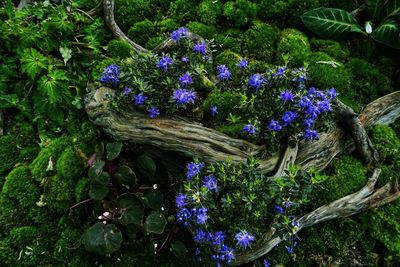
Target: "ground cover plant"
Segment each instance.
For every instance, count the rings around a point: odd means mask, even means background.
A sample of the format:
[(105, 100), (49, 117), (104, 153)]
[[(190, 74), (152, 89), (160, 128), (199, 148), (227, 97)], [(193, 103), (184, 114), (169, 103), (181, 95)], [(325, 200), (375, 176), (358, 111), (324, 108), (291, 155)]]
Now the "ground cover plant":
[[(301, 15), (316, 8), (327, 7), (341, 9), (361, 22), (370, 20), (373, 32), (397, 19), (396, 1), (334, 1), (328, 0), (294, 1), (180, 1), (84, 1), (0, 1), (0, 57), (2, 73), (0, 80), (0, 187), (0, 266), (226, 266), (319, 266), (346, 265), (397, 266), (399, 262), (398, 186), (397, 182), (399, 138), (398, 105), (400, 97), (396, 89), (399, 83), (398, 51), (364, 36), (350, 35), (338, 40), (321, 39), (305, 28)], [(388, 6), (392, 11), (386, 20), (380, 15)]]

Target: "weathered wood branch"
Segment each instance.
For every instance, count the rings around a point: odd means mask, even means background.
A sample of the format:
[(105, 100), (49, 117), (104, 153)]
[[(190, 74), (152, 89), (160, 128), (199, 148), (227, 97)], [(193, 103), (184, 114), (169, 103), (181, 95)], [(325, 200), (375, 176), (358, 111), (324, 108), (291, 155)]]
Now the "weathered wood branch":
[[(397, 180), (392, 180), (384, 186), (376, 190), (374, 188), (381, 171), (380, 169), (375, 169), (374, 173), (365, 186), (360, 191), (346, 196), (329, 204), (323, 206), (298, 219), (299, 225), (294, 234), (299, 232), (303, 228), (312, 226), (319, 223), (339, 218), (347, 217), (372, 208), (376, 208), (400, 198), (400, 188)], [(235, 266), (247, 263), (257, 259), (265, 255), (281, 242), (285, 240), (288, 236), (284, 237), (279, 237), (276, 233), (276, 229), (269, 229), (267, 233), (248, 251), (236, 254), (235, 260), (230, 264)]]
[[(149, 119), (147, 113), (133, 108), (121, 111), (117, 111), (107, 106), (109, 97), (113, 95), (113, 90), (103, 87), (86, 95), (85, 100), (86, 111), (94, 124), (102, 127), (105, 132), (115, 140), (128, 141), (141, 144), (154, 145), (161, 149), (169, 151), (175, 151), (185, 156), (192, 157), (199, 157), (210, 162), (220, 161), (230, 157), (234, 163), (243, 162), (250, 156), (256, 155), (264, 149), (269, 149), (262, 146), (255, 145), (240, 139), (235, 139), (195, 122), (191, 122), (179, 117)], [(339, 125), (334, 132), (320, 134), (320, 140), (311, 142), (299, 141), (295, 164), (301, 165), (305, 169), (312, 167), (320, 170), (325, 168), (338, 153), (354, 149), (354, 142)], [(378, 99), (367, 105), (358, 118), (364, 127), (378, 123), (390, 123), (400, 116), (400, 90)], [(277, 154), (268, 159), (260, 161), (260, 172), (269, 173), (275, 170), (281, 156)]]
[(103, 12), (103, 3), (101, 2), (99, 2), (96, 6), (87, 12), (86, 12), (89, 16), (93, 17), (94, 16), (101, 16)]

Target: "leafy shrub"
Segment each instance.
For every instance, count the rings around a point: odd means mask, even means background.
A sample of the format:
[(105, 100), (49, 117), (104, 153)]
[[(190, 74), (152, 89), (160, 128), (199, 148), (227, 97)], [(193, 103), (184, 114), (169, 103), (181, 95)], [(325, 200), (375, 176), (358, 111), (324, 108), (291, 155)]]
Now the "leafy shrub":
[(257, 15), (257, 4), (250, 1), (244, 0), (236, 0), (234, 1), (229, 1), (224, 4), (223, 9), (223, 15), (232, 23), (237, 27), (241, 27), (249, 25)]
[(307, 59), (307, 57), (310, 52), (310, 45), (307, 38), (305, 34), (297, 30), (293, 29), (284, 29), (281, 34), (281, 38), (278, 43), (277, 50), (277, 56), (276, 61), (280, 64), (284, 64), (283, 55), (289, 55), (289, 60), (288, 67), (298, 67), (302, 66)]
[(172, 19), (173, 18), (176, 21), (182, 25), (186, 24), (187, 23), (196, 19), (198, 13), (197, 9), (197, 5), (195, 1), (177, 0), (173, 0), (175, 1), (171, 2), (170, 7), (168, 13)]

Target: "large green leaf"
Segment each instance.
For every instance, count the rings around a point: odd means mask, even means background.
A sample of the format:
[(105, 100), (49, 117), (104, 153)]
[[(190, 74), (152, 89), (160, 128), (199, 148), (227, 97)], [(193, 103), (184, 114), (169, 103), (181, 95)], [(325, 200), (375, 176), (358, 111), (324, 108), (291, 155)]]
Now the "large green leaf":
[(372, 32), (372, 38), (377, 41), (384, 44), (394, 48), (400, 49), (400, 26), (398, 22), (392, 19), (390, 19), (381, 24), (376, 30)]
[(119, 220), (122, 224), (126, 226), (131, 224), (142, 225), (143, 223), (144, 211), (144, 207), (140, 199), (135, 195), (128, 195), (122, 197), (118, 199), (117, 206), (118, 210), (120, 214)]
[(52, 70), (48, 74), (41, 77), (38, 82), (38, 88), (41, 93), (43, 97), (47, 98), (50, 104), (54, 105), (58, 103), (70, 104), (71, 93), (68, 87), (68, 83), (69, 81), (67, 77), (67, 72), (60, 70)]
[(391, 18), (397, 17), (397, 19), (399, 19), (400, 13), (400, 0), (385, 0), (384, 3), (384, 4), (380, 13), (380, 20), (382, 21), (386, 19)]
[(329, 38), (334, 37), (340, 37), (346, 34), (351, 32), (355, 32), (364, 33), (362, 28), (351, 14), (346, 11), (340, 9), (330, 8), (318, 8), (307, 12), (302, 15), (301, 18), (304, 24), (312, 31), (323, 37)]
[(164, 216), (161, 212), (155, 211), (153, 211), (149, 213), (149, 214), (146, 218), (144, 225), (144, 229), (147, 234), (152, 233), (160, 234), (163, 233), (165, 227), (167, 223), (167, 222)]
[(367, 13), (375, 20), (378, 19), (379, 21), (380, 14), (383, 6), (387, 0), (366, 0), (365, 3)]
[(136, 160), (137, 169), (142, 176), (150, 180), (153, 178), (156, 173), (157, 168), (155, 163), (152, 158), (151, 158), (148, 156), (143, 154)]
[(123, 241), (121, 232), (118, 229), (114, 224), (108, 224), (106, 225), (101, 222), (99, 222), (87, 229), (84, 235), (83, 240), (84, 245), (86, 250), (93, 253), (104, 256), (112, 253), (119, 250)]
[(118, 156), (120, 153), (123, 145), (122, 142), (114, 142), (112, 143), (108, 143), (106, 144), (107, 156), (107, 160), (113, 160), (118, 157)]
[(89, 191), (89, 197), (95, 200), (100, 200), (104, 199), (107, 195), (109, 191), (108, 185), (110, 178), (109, 174), (105, 172), (103, 172), (97, 176), (93, 179), (92, 179)]
[(143, 199), (144, 204), (148, 207), (155, 210), (159, 210), (163, 207), (164, 203), (163, 194), (158, 190), (150, 190), (146, 192), (146, 194)]
[(129, 166), (123, 165), (119, 167), (117, 172), (114, 174), (114, 178), (118, 184), (119, 185), (128, 189), (135, 187), (137, 180), (136, 174), (135, 173)]
[(89, 168), (88, 174), (89, 178), (94, 179), (103, 171), (103, 167), (105, 166), (105, 162), (101, 160), (97, 161)]
[(27, 48), (22, 52), (20, 56), (21, 64), (22, 71), (26, 73), (32, 79), (33, 79), (39, 74), (45, 70), (47, 69), (48, 62), (47, 58), (34, 48)]

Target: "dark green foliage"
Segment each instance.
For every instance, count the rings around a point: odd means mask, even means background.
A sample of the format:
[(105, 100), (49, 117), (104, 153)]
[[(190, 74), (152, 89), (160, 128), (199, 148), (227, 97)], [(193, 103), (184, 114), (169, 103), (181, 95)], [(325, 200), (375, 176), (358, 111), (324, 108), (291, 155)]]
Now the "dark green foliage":
[(144, 20), (139, 22), (134, 23), (134, 25), (129, 29), (128, 33), (128, 37), (136, 43), (137, 43), (143, 46), (147, 43), (150, 38), (154, 36), (156, 31), (156, 27), (154, 23), (151, 21), (147, 19)]
[(187, 22), (195, 20), (198, 15), (197, 5), (195, 1), (179, 0), (175, 0), (171, 2), (170, 7), (168, 12), (171, 18), (172, 18), (176, 21), (182, 25), (187, 23)]
[(70, 1), (72, 2), (72, 6), (75, 7), (79, 8), (86, 11), (90, 10), (90, 9), (95, 7), (97, 3), (95, 1), (91, 0), (73, 0), (75, 1)]
[(276, 61), (282, 65), (284, 61), (282, 56), (289, 55), (289, 60), (288, 67), (299, 67), (303, 66), (304, 61), (306, 61), (307, 57), (310, 52), (310, 45), (307, 36), (303, 33), (295, 29), (284, 29), (281, 34), (281, 38), (278, 44)]
[(12, 170), (8, 175), (5, 180), (3, 188), (1, 192), (3, 196), (8, 198), (13, 201), (22, 208), (29, 209), (30, 207), (34, 207), (40, 196), (39, 189), (35, 184), (31, 177), (30, 172), (27, 166), (21, 166)]
[(241, 49), (242, 49), (241, 45), (242, 41), (242, 32), (239, 30), (234, 28), (230, 28), (217, 35), (216, 40), (217, 49), (218, 48), (222, 49), (220, 50), (224, 50), (228, 49), (236, 53), (241, 53)]
[(279, 29), (275, 26), (270, 25), (265, 23), (257, 22), (251, 26), (251, 28), (244, 33), (243, 47), (245, 53), (248, 58), (252, 58), (262, 60), (268, 62), (273, 62), (274, 58), (274, 55), (277, 43), (279, 33)]
[(207, 25), (212, 25), (216, 26), (219, 18), (222, 14), (222, 4), (220, 1), (208, 0), (202, 0), (200, 4), (199, 5), (198, 10), (201, 23), (202, 22)]
[(136, 1), (124, 0), (115, 0), (115, 18), (116, 22), (121, 28), (124, 32), (128, 32), (129, 28), (133, 26), (137, 22), (142, 21), (146, 19), (151, 19), (153, 14), (152, 1), (148, 0), (140, 0)]
[(246, 26), (248, 25), (256, 18), (257, 14), (257, 7), (256, 3), (252, 3), (251, 1), (245, 0), (236, 0), (234, 1), (229, 1), (224, 4), (223, 9), (223, 15), (232, 23), (236, 26), (239, 27)]
[(52, 210), (59, 213), (64, 213), (68, 211), (70, 206), (74, 205), (75, 199), (75, 194), (74, 189), (76, 184), (75, 182), (58, 175), (55, 175), (50, 177), (45, 185), (44, 203)]
[(209, 26), (202, 23), (200, 22), (195, 21), (188, 23), (186, 26), (190, 31), (199, 35), (207, 39), (213, 39), (216, 34), (216, 30), (214, 26)]
[(87, 198), (88, 191), (90, 182), (88, 178), (81, 178), (77, 183), (75, 189), (75, 201), (78, 202), (79, 202)]
[(61, 176), (67, 180), (72, 180), (78, 178), (82, 173), (85, 167), (85, 163), (83, 159), (79, 156), (73, 147), (67, 147), (61, 155), (56, 164), (56, 166), (57, 174)]
[(150, 50), (154, 49), (156, 47), (164, 41), (166, 40), (166, 37), (164, 36), (157, 36), (155, 37), (151, 37), (146, 44), (145, 47)]
[(229, 113), (234, 113), (235, 108), (237, 108), (240, 104), (240, 95), (237, 93), (232, 92), (228, 91), (222, 92), (216, 90), (209, 94), (207, 98), (203, 103), (203, 107), (205, 111), (209, 111), (212, 105), (213, 106), (214, 105), (218, 107), (218, 113), (216, 117), (218, 121), (224, 122), (227, 117), (228, 119)]
[[(17, 158), (14, 156), (18, 154), (19, 150), (17, 147), (17, 141), (15, 136), (11, 135), (0, 136), (0, 163), (1, 161), (0, 168), (0, 177), (5, 177), (5, 176), (11, 169), (13, 167), (16, 162)], [(3, 182), (3, 178), (0, 178), (0, 184), (1, 186)]]
[(350, 54), (350, 52), (347, 46), (336, 41), (329, 40), (325, 40), (313, 38), (310, 42), (311, 44), (312, 50), (316, 52), (317, 51), (323, 52), (336, 59), (339, 61), (344, 62), (346, 61)]
[(132, 47), (128, 42), (121, 40), (113, 40), (108, 43), (108, 51), (111, 56), (117, 58), (123, 59), (129, 57), (133, 52), (134, 51)]
[(83, 233), (81, 229), (65, 229), (61, 234), (61, 238), (59, 239), (55, 245), (54, 252), (54, 258), (59, 261), (63, 263), (65, 263), (69, 261), (73, 256), (76, 252), (76, 250), (80, 244), (81, 240), (82, 234)]
[(157, 22), (156, 26), (157, 26), (159, 32), (162, 33), (170, 33), (175, 30), (179, 28), (181, 25), (177, 22), (174, 20), (170, 18), (169, 18), (162, 20), (158, 22)]

